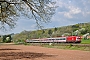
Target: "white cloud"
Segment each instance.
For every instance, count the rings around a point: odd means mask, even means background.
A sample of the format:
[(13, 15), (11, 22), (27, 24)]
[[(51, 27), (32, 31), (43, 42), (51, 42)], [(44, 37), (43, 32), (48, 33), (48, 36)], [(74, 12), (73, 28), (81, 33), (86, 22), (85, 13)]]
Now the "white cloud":
[(59, 7), (63, 7), (64, 3), (60, 2), (57, 2), (57, 4)]
[(35, 29), (36, 28), (36, 24), (32, 24), (34, 25), (31, 25), (31, 29)]
[(88, 14), (90, 14), (90, 12), (85, 12)]
[[(58, 12), (61, 16), (61, 13), (64, 17), (69, 18), (74, 18), (74, 15), (77, 14), (81, 13), (82, 12), (81, 8), (72, 4), (72, 1), (69, 0), (67, 1), (60, 0), (59, 3), (57, 0), (57, 5), (59, 5), (59, 8), (62, 8), (60, 9), (64, 11), (58, 11)], [(66, 11), (65, 12), (65, 10), (66, 10)]]
[(87, 12), (83, 11), (82, 13), (83, 17), (85, 17), (90, 16), (90, 12)]
[(73, 14), (77, 14), (81, 12), (80, 8), (72, 6), (70, 6), (69, 9), (70, 9), (70, 13)]
[(73, 18), (70, 12), (65, 12), (64, 15), (65, 17), (69, 18)]
[(73, 15), (81, 13), (81, 9), (77, 7), (71, 6), (68, 7), (69, 11), (64, 13), (64, 16), (68, 18), (73, 18)]

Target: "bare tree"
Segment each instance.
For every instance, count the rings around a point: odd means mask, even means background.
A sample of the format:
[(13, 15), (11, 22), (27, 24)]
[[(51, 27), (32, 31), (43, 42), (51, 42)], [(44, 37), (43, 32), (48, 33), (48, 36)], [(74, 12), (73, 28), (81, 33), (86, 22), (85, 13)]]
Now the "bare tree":
[(41, 27), (41, 24), (44, 22), (45, 23), (49, 22), (52, 16), (55, 12), (55, 7), (56, 9), (55, 4), (56, 3), (50, 0), (0, 0), (0, 26), (1, 30), (3, 27), (4, 29), (6, 25), (7, 26), (11, 28), (11, 29), (15, 27), (17, 19), (17, 17), (21, 16), (22, 15), (23, 15), (31, 19), (35, 19), (36, 22), (38, 27)]

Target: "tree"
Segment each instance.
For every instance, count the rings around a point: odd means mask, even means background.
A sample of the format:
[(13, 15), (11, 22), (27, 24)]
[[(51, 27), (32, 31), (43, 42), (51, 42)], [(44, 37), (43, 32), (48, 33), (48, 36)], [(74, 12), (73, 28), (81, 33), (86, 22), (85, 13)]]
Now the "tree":
[(52, 30), (50, 29), (49, 28), (48, 33), (50, 36), (50, 38), (52, 34)]
[(50, 19), (55, 12), (55, 7), (56, 9), (55, 4), (56, 3), (51, 1), (53, 0), (0, 0), (0, 21), (1, 27), (0, 25), (1, 30), (3, 27), (4, 29), (6, 25), (7, 26), (11, 28), (11, 29), (15, 27), (17, 19), (17, 17), (21, 16), (22, 15), (23, 15), (31, 19), (33, 19), (31, 18), (35, 19), (36, 22), (38, 27), (42, 27), (41, 26), (44, 21), (46, 23), (50, 21)]
[(11, 38), (12, 40), (11, 35), (4, 35), (3, 38), (3, 42), (7, 42), (5, 43), (11, 42)]
[(59, 29), (55, 27), (54, 30), (55, 32)]
[(45, 32), (45, 30), (42, 30), (42, 34), (46, 33)]

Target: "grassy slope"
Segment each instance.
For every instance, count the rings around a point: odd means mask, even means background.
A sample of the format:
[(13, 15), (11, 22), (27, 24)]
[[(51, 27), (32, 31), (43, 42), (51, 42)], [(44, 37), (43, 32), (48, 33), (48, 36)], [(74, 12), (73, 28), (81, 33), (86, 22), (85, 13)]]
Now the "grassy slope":
[(83, 38), (81, 44), (90, 44), (90, 39), (85, 40)]

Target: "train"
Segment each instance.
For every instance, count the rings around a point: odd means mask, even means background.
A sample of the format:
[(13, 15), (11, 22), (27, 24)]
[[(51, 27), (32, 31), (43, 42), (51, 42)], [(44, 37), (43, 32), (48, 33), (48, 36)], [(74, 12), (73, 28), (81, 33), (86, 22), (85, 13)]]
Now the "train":
[(65, 36), (63, 37), (59, 37), (47, 38), (35, 39), (27, 40), (29, 39), (25, 40), (25, 42), (30, 43), (80, 43), (82, 38), (79, 36)]

